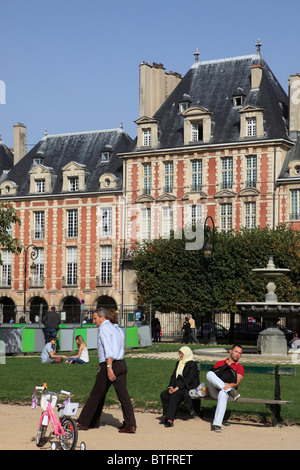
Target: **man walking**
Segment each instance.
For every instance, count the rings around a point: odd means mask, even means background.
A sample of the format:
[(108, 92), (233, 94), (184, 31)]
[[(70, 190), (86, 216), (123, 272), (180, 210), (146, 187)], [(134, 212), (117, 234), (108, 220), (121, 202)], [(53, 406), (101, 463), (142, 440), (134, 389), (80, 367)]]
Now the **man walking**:
[(124, 423), (118, 432), (125, 433), (135, 433), (136, 429), (136, 423), (133, 408), (127, 388), (126, 380), (127, 374), (127, 366), (124, 358), (125, 342), (125, 336), (123, 332), (117, 325), (117, 315), (111, 317), (111, 313), (102, 307), (93, 313), (93, 322), (98, 328), (98, 347), (99, 365), (95, 383), (88, 399), (82, 410), (77, 423), (79, 429), (86, 430), (100, 425), (100, 419), (106, 395), (111, 385), (113, 385), (115, 389), (122, 408)]
[(238, 345), (234, 345), (230, 350), (230, 357), (221, 361), (217, 361), (212, 371), (207, 372), (207, 377), (209, 392), (210, 396), (218, 400), (213, 423), (212, 429), (217, 432), (221, 432), (221, 428), (227, 405), (228, 398), (235, 401), (240, 397), (237, 390), (239, 384), (244, 376), (244, 367), (238, 362), (242, 354), (242, 347)]

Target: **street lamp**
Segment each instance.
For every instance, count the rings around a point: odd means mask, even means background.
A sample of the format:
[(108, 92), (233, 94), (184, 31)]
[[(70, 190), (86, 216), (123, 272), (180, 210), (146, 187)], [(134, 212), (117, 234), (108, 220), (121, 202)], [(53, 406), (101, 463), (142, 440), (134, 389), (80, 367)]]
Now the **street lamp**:
[[(211, 261), (211, 309), (210, 332), (209, 345), (216, 345), (217, 343), (216, 339), (215, 318), (215, 314), (214, 283), (214, 264), (213, 257), (214, 259), (215, 241), (215, 227), (214, 222), (211, 216), (207, 216), (204, 223), (204, 237), (206, 232), (208, 238), (206, 243), (203, 248), (203, 252), (206, 259)], [(212, 228), (206, 224), (209, 218), (212, 224)]]
[(32, 244), (31, 244), (23, 251), (25, 251), (25, 255), (24, 272), (24, 296), (23, 309), (24, 315), (25, 317), (26, 309), (26, 287), (27, 267), (27, 255), (30, 247), (31, 249), (32, 247), (32, 253), (31, 251), (30, 256), (33, 261), (33, 262), (30, 267), (30, 268), (33, 272), (36, 268), (34, 261), (38, 256), (38, 250), (36, 246)]

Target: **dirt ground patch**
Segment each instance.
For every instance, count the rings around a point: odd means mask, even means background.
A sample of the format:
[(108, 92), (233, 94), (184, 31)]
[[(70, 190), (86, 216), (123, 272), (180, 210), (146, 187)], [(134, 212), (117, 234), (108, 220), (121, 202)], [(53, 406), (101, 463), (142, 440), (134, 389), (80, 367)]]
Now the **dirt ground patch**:
[[(120, 410), (112, 408), (104, 410), (100, 428), (87, 431), (79, 431), (78, 450), (80, 442), (84, 441), (88, 450), (103, 450), (116, 451), (120, 450), (135, 451), (147, 450), (153, 452), (161, 450), (179, 451), (216, 450), (300, 450), (300, 427), (294, 426), (273, 427), (265, 424), (246, 422), (231, 422), (223, 427), (222, 434), (211, 432), (211, 423), (198, 417), (193, 419), (176, 419), (173, 428), (166, 428), (160, 424), (160, 414), (136, 412), (137, 428), (136, 434), (120, 434), (117, 429), (122, 422), (122, 414)], [(37, 448), (35, 441), (41, 408), (31, 409), (31, 406), (9, 405), (0, 404), (0, 450), (50, 450), (52, 446), (48, 442), (43, 449)]]

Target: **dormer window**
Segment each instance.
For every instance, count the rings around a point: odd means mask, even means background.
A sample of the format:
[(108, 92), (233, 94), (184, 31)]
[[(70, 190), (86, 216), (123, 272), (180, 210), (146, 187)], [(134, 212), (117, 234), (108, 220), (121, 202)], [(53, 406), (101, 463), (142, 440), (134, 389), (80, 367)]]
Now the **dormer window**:
[(101, 162), (109, 162), (110, 158), (110, 153), (108, 152), (102, 152), (101, 155)]
[(189, 105), (189, 103), (187, 102), (183, 102), (179, 103), (179, 109), (180, 113), (181, 113), (187, 109), (188, 109)]
[(39, 179), (35, 180), (36, 190), (37, 195), (39, 193), (45, 193), (45, 179)]
[(262, 138), (264, 137), (264, 133), (263, 118), (264, 108), (260, 108), (252, 105), (248, 105), (238, 110), (241, 116), (240, 121), (240, 138), (244, 138), (253, 137)]
[(198, 121), (200, 122), (192, 123), (191, 134), (191, 141), (193, 142), (202, 141), (203, 139), (203, 123), (202, 121)]
[(150, 148), (151, 144), (151, 129), (147, 128), (148, 129), (143, 129), (143, 146), (149, 146)]
[(243, 105), (243, 96), (234, 96), (233, 99), (233, 105), (234, 107), (238, 107)]
[(62, 168), (63, 178), (63, 183), (62, 192), (72, 192), (83, 191), (85, 188), (86, 179), (87, 177), (86, 166), (78, 163), (73, 160), (66, 165)]
[(37, 157), (35, 158), (33, 158), (33, 165), (41, 164), (43, 160), (41, 159), (43, 158)]
[(138, 126), (137, 143), (137, 148), (141, 148), (146, 147), (156, 148), (158, 144), (158, 121), (152, 118), (145, 116), (135, 121)]
[(190, 107), (182, 113), (184, 120), (184, 144), (186, 145), (192, 142), (209, 142), (211, 138), (211, 117), (212, 113), (208, 110), (204, 108), (200, 107), (193, 106)]
[(251, 137), (256, 136), (257, 132), (257, 126), (256, 117), (251, 117), (253, 118), (248, 118), (246, 119), (247, 127), (247, 136)]
[(69, 191), (71, 192), (75, 192), (79, 190), (79, 177), (77, 176), (72, 176), (68, 178), (69, 182)]

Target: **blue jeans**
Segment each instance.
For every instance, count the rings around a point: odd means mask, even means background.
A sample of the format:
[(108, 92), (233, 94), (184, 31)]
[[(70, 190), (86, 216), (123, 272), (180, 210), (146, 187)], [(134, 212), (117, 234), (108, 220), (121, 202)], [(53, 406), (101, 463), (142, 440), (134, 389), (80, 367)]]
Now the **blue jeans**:
[(86, 362), (79, 358), (69, 358), (68, 357), (67, 362), (71, 362), (72, 360), (72, 363), (85, 364), (86, 364)]

